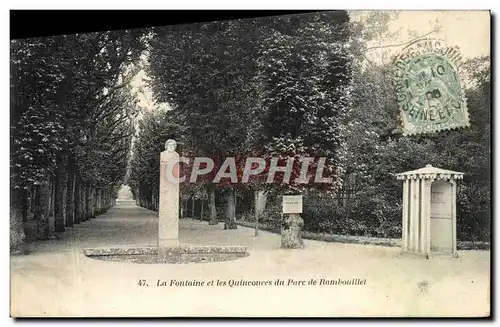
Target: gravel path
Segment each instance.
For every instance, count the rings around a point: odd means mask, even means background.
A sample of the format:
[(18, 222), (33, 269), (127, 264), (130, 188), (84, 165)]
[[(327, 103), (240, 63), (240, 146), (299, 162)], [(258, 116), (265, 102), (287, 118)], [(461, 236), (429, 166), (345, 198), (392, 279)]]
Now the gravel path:
[[(223, 230), (223, 224), (212, 226), (198, 220), (184, 219), (180, 220), (180, 242), (187, 244), (224, 245), (242, 245), (247, 247), (250, 253), (248, 257), (226, 262), (172, 265), (164, 264), (150, 265), (102, 261), (89, 258), (83, 254), (83, 248), (110, 246), (155, 246), (157, 231), (157, 213), (127, 204), (121, 204), (102, 215), (68, 230), (57, 240), (38, 242), (32, 245), (32, 254), (11, 256), (11, 315), (16, 316), (52, 316), (116, 317), (219, 316), (324, 316), (486, 316), (490, 313), (489, 289), (490, 251), (459, 251), (460, 258), (438, 257), (427, 260), (417, 257), (399, 255), (399, 248), (353, 244), (329, 243), (305, 239), (306, 250), (281, 250), (279, 235), (261, 231), (257, 238), (252, 229), (239, 226), (237, 230)], [(148, 286), (138, 286), (140, 280), (144, 280)], [(278, 279), (286, 285), (274, 285)], [(307, 285), (312, 278), (317, 285)], [(340, 282), (352, 285), (331, 285)]]

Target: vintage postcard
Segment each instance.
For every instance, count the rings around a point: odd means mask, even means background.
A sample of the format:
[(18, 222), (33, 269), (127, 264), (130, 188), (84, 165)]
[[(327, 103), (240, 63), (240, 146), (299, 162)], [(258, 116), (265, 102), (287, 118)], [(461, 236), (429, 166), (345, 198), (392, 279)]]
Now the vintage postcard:
[(10, 121), (10, 311), (11, 317), (481, 317), (490, 317), (491, 170), (491, 104), (490, 11), (349, 11), (335, 10), (254, 17), (10, 40), (10, 77), (11, 102)]

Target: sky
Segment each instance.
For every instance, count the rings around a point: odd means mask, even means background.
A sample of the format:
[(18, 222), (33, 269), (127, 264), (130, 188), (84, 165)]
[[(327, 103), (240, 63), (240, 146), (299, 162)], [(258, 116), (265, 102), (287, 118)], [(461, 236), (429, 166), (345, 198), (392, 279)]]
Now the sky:
[[(410, 40), (416, 36), (421, 36), (433, 30), (436, 25), (440, 29), (436, 32), (432, 33), (429, 37), (444, 39), (449, 46), (458, 46), (464, 59), (490, 54), (490, 11), (397, 11), (397, 18), (389, 22), (389, 33), (396, 33), (399, 31), (398, 35), (389, 39), (383, 39), (379, 38), (369, 43), (375, 45), (386, 45), (403, 43)], [(353, 20), (358, 21), (363, 19), (367, 15), (368, 11), (352, 11), (350, 13)], [(377, 59), (381, 51), (373, 50), (367, 55), (371, 59)], [(392, 55), (404, 46), (391, 48)], [(413, 37), (408, 31), (414, 32)]]
[[(404, 43), (417, 36), (421, 36), (437, 28), (438, 29), (427, 37), (444, 39), (449, 46), (458, 46), (464, 59), (490, 54), (490, 11), (396, 11), (391, 13), (395, 16), (388, 24), (388, 32), (395, 35), (389, 38), (379, 37), (369, 42), (368, 46), (389, 45)], [(144, 71), (140, 71), (133, 82), (134, 89), (138, 92), (139, 104), (145, 111), (156, 109), (151, 92), (142, 80), (146, 76)], [(401, 50), (404, 45), (372, 50), (365, 55), (372, 61), (380, 63), (390, 61), (391, 56)], [(357, 21), (365, 19), (369, 11), (350, 11), (351, 19)], [(387, 58), (381, 57), (385, 51)]]

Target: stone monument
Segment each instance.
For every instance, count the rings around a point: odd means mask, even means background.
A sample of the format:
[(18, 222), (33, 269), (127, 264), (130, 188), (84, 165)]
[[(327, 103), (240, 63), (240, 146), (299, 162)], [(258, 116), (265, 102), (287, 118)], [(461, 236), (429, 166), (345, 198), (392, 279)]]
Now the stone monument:
[(402, 253), (407, 253), (423, 255), (428, 258), (432, 255), (443, 254), (451, 254), (454, 258), (458, 257), (456, 246), (457, 242), (456, 229), (456, 180), (463, 179), (464, 173), (427, 166), (423, 168), (398, 174), (396, 174), (396, 178), (403, 181), (403, 202), (402, 225)]
[(170, 139), (165, 142), (165, 149), (160, 156), (160, 175), (159, 214), (158, 237), (158, 248), (171, 247), (175, 247), (179, 245), (178, 237), (179, 223), (179, 183), (177, 180), (179, 177), (179, 155), (176, 151), (176, 144), (175, 140)]

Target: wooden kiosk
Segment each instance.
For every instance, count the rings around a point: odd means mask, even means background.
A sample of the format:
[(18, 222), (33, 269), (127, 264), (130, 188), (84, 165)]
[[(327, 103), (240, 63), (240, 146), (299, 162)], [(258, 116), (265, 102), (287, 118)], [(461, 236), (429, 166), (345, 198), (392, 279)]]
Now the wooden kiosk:
[(423, 255), (427, 257), (438, 254), (450, 254), (458, 258), (456, 247), (457, 242), (456, 231), (456, 180), (463, 179), (464, 173), (441, 169), (428, 165), (424, 168), (397, 174), (396, 178), (403, 181), (403, 202), (402, 225), (402, 253), (407, 253)]

